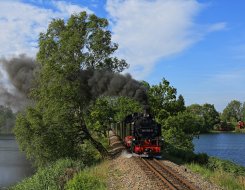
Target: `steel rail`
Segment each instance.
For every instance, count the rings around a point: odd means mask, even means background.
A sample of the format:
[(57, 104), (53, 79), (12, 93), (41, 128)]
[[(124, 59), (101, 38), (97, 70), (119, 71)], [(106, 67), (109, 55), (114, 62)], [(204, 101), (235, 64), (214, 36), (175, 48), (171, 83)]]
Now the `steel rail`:
[[(167, 166), (155, 159), (151, 160), (140, 158), (140, 159), (144, 164), (145, 165), (165, 184), (167, 185), (169, 189), (174, 190), (185, 189), (192, 190), (196, 190), (200, 189), (196, 187), (184, 178), (179, 176), (178, 174)], [(160, 166), (160, 170), (159, 172), (159, 168)], [(166, 176), (167, 174), (167, 178)]]
[(172, 190), (178, 190), (175, 188), (176, 187), (171, 184), (173, 183), (170, 183), (167, 179), (163, 177), (161, 173), (155, 169), (152, 165), (148, 163), (145, 159), (141, 158), (141, 159), (145, 165), (147, 165), (160, 179)]
[(180, 175), (177, 175), (175, 171), (172, 170), (174, 169), (170, 169), (170, 168), (159, 161), (155, 159), (152, 160), (165, 170), (167, 171), (176, 178), (178, 179), (176, 180), (178, 180), (186, 186), (191, 190), (197, 190), (197, 187), (196, 187), (191, 183), (184, 178), (179, 176)]

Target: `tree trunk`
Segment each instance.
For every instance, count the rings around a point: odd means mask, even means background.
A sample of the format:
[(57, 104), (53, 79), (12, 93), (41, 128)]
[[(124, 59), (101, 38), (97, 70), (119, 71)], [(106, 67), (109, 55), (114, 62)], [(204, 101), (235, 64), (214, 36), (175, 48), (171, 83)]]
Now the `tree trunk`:
[(83, 133), (84, 131), (85, 137), (85, 138), (89, 140), (94, 147), (98, 150), (103, 158), (105, 158), (109, 157), (109, 154), (106, 148), (99, 142), (94, 139), (89, 132), (87, 127), (85, 123), (81, 121), (81, 126)]

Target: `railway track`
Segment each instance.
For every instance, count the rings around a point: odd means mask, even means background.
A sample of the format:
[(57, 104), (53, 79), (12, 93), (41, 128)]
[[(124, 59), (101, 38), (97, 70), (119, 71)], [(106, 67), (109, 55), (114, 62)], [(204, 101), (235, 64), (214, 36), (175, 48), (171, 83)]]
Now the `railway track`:
[(172, 169), (168, 166), (165, 165), (159, 161), (155, 159), (148, 159), (138, 158), (139, 163), (144, 169), (144, 170), (149, 177), (153, 179), (157, 177), (159, 180), (157, 181), (161, 181), (158, 184), (161, 188), (171, 190), (199, 190), (199, 188), (198, 188), (181, 176), (179, 175)]

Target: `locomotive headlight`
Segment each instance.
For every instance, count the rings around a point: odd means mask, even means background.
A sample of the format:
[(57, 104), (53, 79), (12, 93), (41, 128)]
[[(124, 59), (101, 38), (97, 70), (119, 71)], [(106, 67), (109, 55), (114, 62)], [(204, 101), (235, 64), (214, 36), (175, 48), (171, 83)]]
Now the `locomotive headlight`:
[(135, 141), (135, 138), (133, 138), (132, 141)]

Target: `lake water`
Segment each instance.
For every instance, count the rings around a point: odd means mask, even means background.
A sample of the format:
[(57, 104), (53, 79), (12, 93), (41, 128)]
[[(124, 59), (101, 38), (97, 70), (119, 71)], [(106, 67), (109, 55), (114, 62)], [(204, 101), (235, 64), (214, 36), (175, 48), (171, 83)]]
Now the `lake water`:
[(232, 161), (238, 164), (245, 166), (245, 134), (224, 133), (219, 133), (215, 134), (204, 134), (200, 135), (199, 139), (194, 139), (195, 151), (196, 152), (202, 152), (206, 153), (210, 156), (213, 156)]
[(9, 186), (18, 182), (24, 178), (31, 175), (33, 172), (33, 170), (29, 161), (27, 161), (23, 153), (19, 153), (18, 146), (15, 140), (14, 136), (0, 136), (0, 189), (5, 189), (3, 188)]

